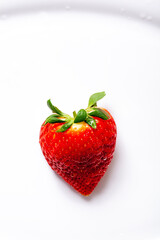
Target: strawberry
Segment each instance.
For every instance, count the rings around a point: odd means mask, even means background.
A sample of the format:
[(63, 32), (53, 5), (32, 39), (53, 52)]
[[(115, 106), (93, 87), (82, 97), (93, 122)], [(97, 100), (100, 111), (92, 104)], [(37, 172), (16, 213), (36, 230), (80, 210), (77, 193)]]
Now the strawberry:
[(91, 193), (105, 173), (112, 159), (115, 148), (116, 140), (116, 134), (117, 134), (115, 121), (111, 115), (106, 109), (97, 107), (97, 101), (105, 96), (105, 92), (100, 92), (92, 95), (89, 100), (88, 108), (79, 110), (77, 114), (74, 110), (72, 117), (64, 113), (52, 104), (50, 99), (47, 102), (48, 107), (52, 110), (53, 114), (49, 116), (41, 126), (39, 141), (43, 154), (51, 168), (76, 190), (84, 195), (88, 195)]

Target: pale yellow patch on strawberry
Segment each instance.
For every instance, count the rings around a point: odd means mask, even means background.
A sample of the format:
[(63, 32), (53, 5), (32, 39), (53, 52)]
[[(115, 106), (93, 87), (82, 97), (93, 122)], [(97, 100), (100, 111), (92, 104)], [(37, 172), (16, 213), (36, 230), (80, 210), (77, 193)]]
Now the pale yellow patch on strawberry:
[(73, 131), (71, 132), (82, 130), (86, 130), (84, 129), (89, 128), (89, 125), (85, 122), (80, 122), (78, 123), (73, 123), (68, 132)]
[(55, 133), (53, 136), (53, 139), (55, 139)]

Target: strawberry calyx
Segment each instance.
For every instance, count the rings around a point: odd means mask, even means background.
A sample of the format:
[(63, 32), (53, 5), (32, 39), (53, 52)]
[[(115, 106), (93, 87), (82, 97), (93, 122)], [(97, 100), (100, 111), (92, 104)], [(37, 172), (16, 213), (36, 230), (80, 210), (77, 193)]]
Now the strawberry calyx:
[(105, 92), (99, 92), (90, 96), (88, 104), (88, 107), (85, 109), (80, 109), (76, 114), (75, 110), (73, 113), (73, 117), (65, 113), (64, 113), (55, 106), (52, 103), (50, 99), (47, 102), (48, 107), (51, 109), (53, 114), (46, 118), (46, 119), (43, 125), (45, 125), (48, 123), (52, 124), (55, 123), (65, 123), (56, 131), (59, 132), (63, 132), (65, 131), (72, 126), (73, 123), (77, 123), (82, 122), (84, 121), (94, 129), (97, 127), (95, 119), (92, 117), (98, 117), (105, 120), (109, 119), (110, 117), (108, 113), (102, 109), (97, 107), (97, 101), (98, 101), (104, 97), (106, 95)]

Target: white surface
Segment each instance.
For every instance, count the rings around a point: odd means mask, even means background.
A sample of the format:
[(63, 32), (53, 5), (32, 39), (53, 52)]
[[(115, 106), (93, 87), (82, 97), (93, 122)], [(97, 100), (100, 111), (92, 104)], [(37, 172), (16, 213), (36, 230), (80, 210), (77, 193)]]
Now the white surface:
[[(0, 172), (0, 238), (9, 240), (32, 239), (81, 240), (132, 239), (149, 240), (160, 239), (160, 174), (160, 150), (159, 145), (160, 123), (160, 86), (159, 82), (160, 76), (160, 29), (152, 25), (129, 19), (111, 15), (76, 12), (39, 13), (30, 15), (13, 16), (0, 21), (0, 107), (1, 111), (0, 128), (0, 143), (1, 149)], [(107, 172), (91, 196), (83, 197), (76, 192), (50, 169), (41, 152), (38, 141), (40, 125), (50, 113), (45, 101), (49, 98), (61, 109), (69, 113), (87, 105), (88, 98), (92, 93), (105, 90), (108, 95), (98, 104), (109, 109), (116, 120), (118, 131), (117, 145), (114, 158)]]

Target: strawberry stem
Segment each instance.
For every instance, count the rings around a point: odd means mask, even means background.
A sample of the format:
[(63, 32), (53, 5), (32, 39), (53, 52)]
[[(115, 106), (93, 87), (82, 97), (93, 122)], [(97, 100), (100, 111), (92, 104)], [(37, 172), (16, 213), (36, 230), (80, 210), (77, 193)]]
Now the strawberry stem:
[(64, 123), (61, 127), (61, 128), (56, 131), (59, 132), (63, 132), (70, 128), (73, 123), (77, 123), (85, 121), (85, 122), (93, 128), (95, 129), (96, 127), (96, 122), (94, 118), (92, 117), (97, 117), (101, 118), (105, 120), (109, 119), (110, 117), (107, 113), (107, 112), (102, 109), (97, 107), (97, 101), (98, 101), (104, 97), (106, 95), (105, 92), (97, 92), (99, 93), (92, 94), (89, 99), (88, 106), (86, 109), (80, 109), (77, 114), (76, 111), (73, 111), (73, 117), (65, 113), (64, 113), (55, 106), (52, 103), (50, 99), (47, 102), (48, 107), (52, 110), (53, 114), (48, 117), (45, 121), (44, 125), (48, 123), (52, 124), (55, 123)]

